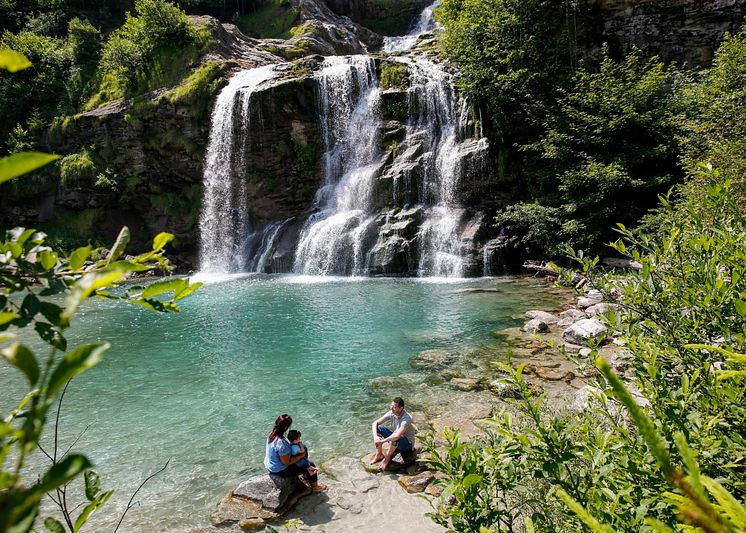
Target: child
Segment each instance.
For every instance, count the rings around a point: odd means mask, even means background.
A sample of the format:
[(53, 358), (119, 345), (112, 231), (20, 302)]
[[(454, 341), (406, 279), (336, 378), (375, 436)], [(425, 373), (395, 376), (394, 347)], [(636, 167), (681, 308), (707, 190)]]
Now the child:
[(309, 460), (307, 447), (301, 442), (301, 432), (297, 430), (290, 430), (287, 435), (287, 439), (291, 442), (291, 457), (294, 457), (302, 453), (305, 448), (306, 456), (302, 459), (298, 460), (295, 464), (302, 468), (306, 468), (311, 476), (312, 475), (319, 471)]

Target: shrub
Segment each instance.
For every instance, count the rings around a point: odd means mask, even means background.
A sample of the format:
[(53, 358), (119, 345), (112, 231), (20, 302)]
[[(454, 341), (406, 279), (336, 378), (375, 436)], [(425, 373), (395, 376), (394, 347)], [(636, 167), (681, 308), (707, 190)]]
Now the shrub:
[(698, 179), (709, 184), (702, 198), (675, 205), (664, 200), (661, 233), (654, 236), (636, 235), (620, 225), (621, 239), (612, 245), (617, 252), (640, 263), (642, 269), (622, 279), (595, 270), (596, 261), (575, 255), (592, 284), (608, 294), (619, 293), (620, 311), (610, 317), (610, 326), (620, 332), (630, 356), (631, 379), (647, 407), (640, 407), (605, 363), (599, 361), (598, 392), (582, 414), (551, 413), (529, 391), (520, 372), (503, 363), (509, 385), (520, 391), (518, 424), (509, 416), (494, 419), (485, 437), (466, 443), (451, 435), (446, 449), (431, 447), (433, 467), (444, 473), (444, 499), (453, 494), (457, 502), (446, 506), (433, 518), (457, 531), (480, 531), (480, 527), (512, 531), (518, 515), (537, 531), (578, 531), (584, 527), (594, 531), (673, 531), (679, 520), (712, 531), (736, 532), (746, 526), (744, 459), (746, 452), (746, 310), (746, 217), (738, 208), (727, 182), (709, 170)]
[(409, 84), (409, 74), (408, 67), (401, 63), (387, 61), (381, 63), (380, 74), (380, 86), (384, 89), (393, 89), (406, 90)]
[(183, 11), (165, 0), (136, 0), (135, 5), (136, 16), (128, 14), (124, 24), (110, 36), (103, 48), (99, 69), (100, 82), (98, 91), (86, 104), (86, 109), (94, 108), (113, 99), (128, 96), (180, 81), (188, 69), (211, 42), (208, 30), (195, 27), (191, 24)]
[(70, 154), (64, 157), (60, 162), (60, 175), (62, 184), (68, 187), (93, 187), (97, 172), (90, 148), (84, 148), (81, 152)]

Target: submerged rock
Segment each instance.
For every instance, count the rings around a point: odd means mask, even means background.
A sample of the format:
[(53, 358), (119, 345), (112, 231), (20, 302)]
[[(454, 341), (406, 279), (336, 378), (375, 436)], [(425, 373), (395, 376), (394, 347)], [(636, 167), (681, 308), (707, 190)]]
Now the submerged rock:
[(430, 350), (425, 350), (420, 352), (409, 360), (410, 364), (413, 368), (428, 368), (432, 369), (437, 368), (441, 368), (450, 364), (454, 361), (454, 355), (445, 350), (435, 349)]

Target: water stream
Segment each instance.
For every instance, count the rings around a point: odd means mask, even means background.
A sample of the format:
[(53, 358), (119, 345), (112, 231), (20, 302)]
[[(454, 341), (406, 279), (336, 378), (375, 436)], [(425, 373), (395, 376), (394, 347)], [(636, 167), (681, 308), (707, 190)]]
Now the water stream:
[(246, 271), (246, 257), (242, 252), (243, 245), (250, 232), (244, 175), (246, 170), (245, 147), (251, 132), (250, 111), (251, 95), (260, 84), (275, 76), (272, 65), (239, 72), (234, 76), (218, 96), (211, 118), (212, 122), (206, 155), (203, 184), (203, 204), (199, 220), (200, 271), (220, 274)]

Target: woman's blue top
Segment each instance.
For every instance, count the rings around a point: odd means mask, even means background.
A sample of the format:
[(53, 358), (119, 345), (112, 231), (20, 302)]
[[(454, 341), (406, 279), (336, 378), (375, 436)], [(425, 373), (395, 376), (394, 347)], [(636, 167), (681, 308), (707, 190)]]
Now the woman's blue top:
[(287, 468), (287, 465), (283, 464), (279, 456), (290, 455), (290, 443), (285, 437), (276, 437), (274, 441), (271, 442), (267, 441), (265, 453), (264, 464), (267, 469), (268, 470), (273, 473), (277, 473)]

